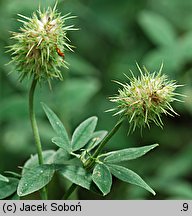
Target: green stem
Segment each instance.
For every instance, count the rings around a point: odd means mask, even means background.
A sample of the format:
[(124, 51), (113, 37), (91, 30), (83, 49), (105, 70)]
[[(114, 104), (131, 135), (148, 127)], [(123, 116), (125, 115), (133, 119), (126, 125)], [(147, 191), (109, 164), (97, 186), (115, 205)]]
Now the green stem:
[(92, 157), (95, 158), (100, 154), (104, 147), (107, 143), (118, 130), (122, 124), (124, 120), (124, 118), (121, 118), (112, 129), (103, 140), (98, 147), (94, 153)]
[[(124, 120), (124, 117), (122, 117), (116, 124), (103, 140), (98, 147), (92, 156), (92, 157), (87, 160), (84, 165), (85, 169), (90, 170), (94, 164), (95, 162), (95, 158), (97, 158), (97, 157), (103, 149), (104, 147), (107, 143), (113, 136), (118, 130), (121, 126)], [(73, 183), (67, 191), (63, 197), (63, 199), (68, 199), (68, 198), (74, 191), (74, 190), (79, 186)]]
[[(42, 149), (40, 138), (37, 124), (34, 109), (34, 94), (37, 83), (37, 80), (34, 78), (32, 82), (31, 87), (29, 93), (29, 113), (30, 117), (31, 125), (33, 132), (34, 138), (36, 145), (38, 157), (39, 163), (39, 165), (41, 165), (43, 164), (43, 160)], [(41, 198), (45, 200), (49, 197), (47, 197), (47, 192), (45, 186), (41, 191)]]
[(84, 165), (87, 170), (91, 169), (95, 162), (95, 160), (99, 154), (100, 154), (104, 147), (110, 139), (111, 139), (121, 126), (124, 120), (124, 117), (122, 117), (116, 124), (103, 140), (98, 147), (94, 153), (93, 153), (92, 157), (87, 160)]
[(75, 189), (79, 186), (73, 183), (64, 195), (62, 199), (65, 200), (69, 198), (70, 196), (75, 190)]

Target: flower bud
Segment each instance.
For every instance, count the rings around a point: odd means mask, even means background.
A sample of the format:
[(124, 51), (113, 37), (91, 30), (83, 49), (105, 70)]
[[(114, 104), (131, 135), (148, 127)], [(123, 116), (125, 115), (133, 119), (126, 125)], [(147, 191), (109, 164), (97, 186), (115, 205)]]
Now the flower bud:
[(67, 67), (64, 58), (65, 49), (72, 50), (72, 46), (68, 42), (69, 40), (66, 35), (66, 30), (74, 30), (73, 25), (69, 26), (65, 26), (65, 20), (73, 17), (69, 17), (68, 15), (62, 16), (56, 11), (56, 4), (53, 9), (49, 8), (43, 12), (39, 9), (37, 13), (33, 13), (32, 18), (29, 18), (19, 14), (22, 20), (18, 20), (23, 23), (23, 27), (20, 28), (20, 33), (13, 32), (12, 37), (17, 42), (9, 47), (12, 54), (12, 62), (16, 63), (16, 68), (20, 74), (20, 82), (26, 77), (33, 77), (39, 81), (44, 80), (50, 82), (51, 79), (56, 78), (62, 79), (62, 75), (59, 69), (61, 67)]
[(181, 101), (174, 97), (181, 94), (174, 92), (178, 86), (175, 81), (169, 81), (166, 75), (161, 74), (163, 65), (162, 65), (158, 73), (155, 72), (150, 74), (144, 66), (144, 73), (141, 69), (137, 63), (137, 66), (140, 72), (140, 77), (136, 78), (132, 73), (132, 78), (128, 78), (130, 82), (129, 84), (127, 83), (123, 84), (119, 82), (116, 82), (124, 88), (118, 90), (118, 96), (110, 97), (110, 101), (115, 102), (118, 106), (114, 108), (109, 111), (116, 111), (115, 115), (119, 114), (128, 118), (130, 125), (130, 130), (134, 131), (137, 126), (143, 128), (146, 124), (149, 128), (151, 122), (153, 122), (157, 125), (161, 127), (164, 125), (161, 119), (161, 114), (167, 114), (173, 116), (173, 114), (178, 115), (173, 109), (170, 103), (176, 100)]

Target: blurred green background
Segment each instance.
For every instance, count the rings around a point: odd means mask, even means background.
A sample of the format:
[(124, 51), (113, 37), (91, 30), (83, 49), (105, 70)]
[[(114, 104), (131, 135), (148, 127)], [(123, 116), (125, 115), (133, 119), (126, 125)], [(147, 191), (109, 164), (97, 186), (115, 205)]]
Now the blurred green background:
[[(53, 90), (51, 91), (46, 83), (37, 89), (36, 102), (36, 108), (41, 137), (42, 137), (43, 149), (55, 149), (54, 144), (50, 141), (54, 134), (40, 106), (41, 100), (49, 105), (58, 115), (62, 119), (70, 134), (77, 125), (86, 118), (95, 115), (99, 117), (98, 129), (110, 130), (117, 119), (110, 113), (105, 113), (105, 110), (112, 108), (113, 104), (108, 101), (108, 97), (116, 93), (119, 86), (112, 82), (112, 80), (125, 81), (124, 73), (129, 74), (129, 68), (137, 75), (138, 71), (135, 64), (137, 61), (140, 65), (144, 65), (151, 71), (158, 71), (163, 61), (164, 65), (163, 72), (168, 75), (171, 79), (175, 79), (184, 86), (178, 89), (178, 92), (187, 95), (184, 103), (174, 103), (174, 108), (180, 115), (173, 118), (168, 116), (163, 116), (164, 126), (163, 130), (153, 125), (152, 130), (144, 129), (142, 136), (139, 130), (127, 137), (128, 121), (124, 124), (122, 129), (108, 145), (106, 150), (112, 150), (136, 146), (142, 146), (159, 142), (160, 146), (143, 157), (130, 162), (125, 165), (138, 173), (158, 193), (155, 197), (139, 187), (121, 182), (114, 178), (113, 190), (107, 197), (101, 197), (82, 189), (78, 190), (71, 198), (88, 199), (192, 199), (192, 60), (192, 0), (160, 0), (74, 0), (58, 1), (58, 10), (63, 14), (70, 12), (78, 17), (73, 20), (68, 20), (67, 24), (74, 24), (81, 30), (67, 33), (75, 48), (75, 53), (66, 52), (66, 59), (70, 64), (70, 70), (63, 70), (64, 82), (56, 81), (52, 82)], [(29, 16), (38, 8), (40, 1), (43, 8), (49, 5), (53, 6), (55, 1), (7, 0), (0, 0), (0, 25), (1, 29), (0, 38), (0, 130), (1, 134), (0, 153), (0, 173), (9, 170), (20, 172), (19, 166), (23, 164), (35, 150), (28, 115), (27, 95), (30, 82), (29, 80), (22, 83), (17, 82), (18, 76), (13, 65), (4, 65), (10, 61), (10, 54), (6, 52), (6, 47), (12, 43), (9, 31), (19, 31), (20, 24), (16, 19), (18, 13)], [(50, 186), (50, 199), (60, 199), (64, 190), (71, 184), (56, 176)]]

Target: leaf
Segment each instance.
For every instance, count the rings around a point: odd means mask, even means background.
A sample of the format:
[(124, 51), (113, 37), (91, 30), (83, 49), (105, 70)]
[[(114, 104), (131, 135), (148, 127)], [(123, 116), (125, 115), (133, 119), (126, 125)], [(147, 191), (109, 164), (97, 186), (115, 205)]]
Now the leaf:
[(15, 178), (9, 178), (9, 182), (1, 181), (0, 182), (0, 199), (3, 199), (10, 196), (11, 195), (16, 191), (18, 183), (19, 180)]
[(148, 11), (144, 11), (146, 12), (142, 12), (139, 17), (139, 22), (141, 26), (146, 33), (153, 42), (158, 45), (169, 46), (174, 43), (176, 42), (176, 34), (172, 25), (162, 16), (156, 13)]
[(107, 134), (108, 132), (104, 130), (100, 131), (97, 131), (93, 133), (91, 139), (87, 145), (86, 144), (86, 149), (90, 151), (91, 150), (95, 148), (104, 138)]
[(78, 158), (70, 154), (65, 150), (61, 148), (59, 149), (58, 149), (56, 153), (54, 155), (53, 162), (56, 168), (61, 169), (59, 168), (64, 166), (62, 165), (76, 165), (81, 166), (82, 164), (81, 160)]
[(0, 174), (0, 181), (9, 182), (9, 179), (6, 177)]
[(153, 194), (154, 195), (156, 194), (152, 188), (148, 185), (145, 182), (140, 176), (131, 170), (121, 166), (117, 165), (111, 165), (113, 164), (107, 166), (109, 167), (112, 174), (119, 179), (125, 182), (127, 182), (133, 184), (134, 184), (143, 188), (147, 190)]
[[(39, 166), (38, 157), (36, 153), (35, 155), (31, 155), (31, 156), (25, 163), (23, 167), (22, 174), (28, 169), (31, 168), (37, 167)], [(47, 151), (43, 151), (43, 158), (44, 164), (52, 164), (54, 159), (55, 151), (53, 150), (45, 150)]]
[(83, 167), (78, 166), (68, 165), (69, 166), (65, 166), (59, 170), (60, 174), (72, 182), (80, 186), (89, 190), (91, 186), (92, 179), (91, 177), (91, 173), (87, 172)]
[(112, 184), (112, 177), (108, 167), (106, 165), (102, 164), (97, 164), (94, 169), (93, 171), (92, 178), (94, 182), (102, 192), (104, 196), (110, 192)]
[(53, 137), (52, 140), (53, 143), (55, 144), (59, 147), (67, 150), (65, 146), (66, 146), (65, 141), (60, 137)]
[(32, 193), (42, 188), (50, 182), (54, 174), (55, 170), (54, 166), (52, 165), (47, 165), (43, 164), (45, 165), (40, 165), (37, 167), (29, 168), (25, 168), (25, 172), (23, 173), (22, 177), (19, 182), (19, 184), (17, 190), (17, 194), (20, 196), (24, 196)]
[(105, 162), (110, 163), (118, 163), (123, 161), (132, 160), (140, 157), (144, 155), (151, 150), (158, 146), (158, 144), (155, 144), (151, 145), (142, 147), (130, 148), (120, 150), (107, 153), (108, 156), (104, 159)]
[(86, 144), (91, 138), (95, 129), (97, 122), (97, 117), (93, 116), (94, 117), (91, 117), (82, 122), (75, 130), (72, 137), (72, 150), (75, 151), (80, 149), (86, 145)]
[(43, 103), (42, 102), (42, 106), (48, 118), (50, 123), (52, 126), (54, 130), (57, 134), (63, 141), (62, 144), (62, 148), (66, 149), (69, 153), (71, 150), (71, 146), (69, 138), (66, 130), (62, 123), (57, 116), (48, 106)]
[(93, 192), (99, 195), (102, 195), (100, 190), (98, 188), (94, 183), (91, 176), (91, 173), (84, 169), (83, 167), (74, 165), (66, 165), (64, 166), (59, 168), (59, 173), (64, 177), (71, 181), (73, 183), (84, 188)]
[(63, 148), (59, 148), (54, 155), (53, 159), (53, 163), (56, 164), (61, 164), (66, 162), (64, 161), (68, 161), (70, 160), (72, 156), (64, 149)]

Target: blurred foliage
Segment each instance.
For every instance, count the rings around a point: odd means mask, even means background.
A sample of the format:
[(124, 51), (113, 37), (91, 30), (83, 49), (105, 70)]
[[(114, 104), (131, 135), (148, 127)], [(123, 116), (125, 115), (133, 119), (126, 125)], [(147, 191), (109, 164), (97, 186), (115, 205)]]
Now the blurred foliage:
[[(42, 101), (49, 105), (60, 117), (71, 134), (76, 126), (87, 117), (94, 115), (99, 116), (98, 130), (110, 130), (116, 119), (104, 111), (111, 108), (113, 104), (107, 101), (108, 96), (114, 95), (119, 87), (110, 80), (117, 80), (122, 82), (125, 78), (123, 73), (129, 74), (129, 68), (137, 75), (136, 60), (140, 65), (144, 65), (151, 71), (158, 70), (163, 61), (164, 65), (163, 72), (172, 79), (176, 79), (179, 84), (185, 84), (178, 90), (187, 96), (184, 103), (175, 103), (175, 108), (180, 115), (174, 118), (164, 117), (164, 129), (162, 130), (154, 126), (151, 130), (145, 129), (141, 135), (139, 131), (127, 136), (128, 128), (128, 122), (107, 146), (108, 150), (120, 149), (126, 147), (147, 145), (159, 142), (159, 147), (141, 159), (125, 164), (130, 169), (135, 170), (154, 188), (157, 193), (155, 197), (142, 189), (113, 179), (115, 183), (110, 194), (104, 198), (81, 189), (71, 198), (90, 199), (192, 199), (192, 84), (192, 1), (188, 0), (183, 1), (179, 0), (170, 1), (164, 0), (159, 1), (155, 0), (118, 0), (62, 0), (57, 2), (59, 11), (63, 14), (70, 12), (78, 17), (72, 21), (68, 20), (68, 23), (73, 22), (80, 30), (76, 32), (69, 32), (69, 38), (76, 45), (75, 53), (66, 53), (66, 59), (70, 64), (69, 70), (63, 70), (64, 81), (53, 82), (53, 90), (51, 91), (46, 84), (38, 88), (36, 96), (36, 108), (41, 137), (44, 149), (52, 149), (56, 147), (51, 142), (54, 133), (47, 120), (39, 103)], [(10, 54), (6, 52), (6, 47), (12, 43), (9, 31), (17, 31), (22, 24), (16, 21), (18, 13), (29, 16), (39, 7), (39, 1), (21, 0), (0, 0), (0, 24), (1, 28), (0, 41), (0, 129), (1, 136), (0, 153), (0, 174), (9, 169), (20, 173), (18, 166), (22, 166), (27, 159), (35, 150), (33, 139), (28, 117), (28, 110), (27, 97), (30, 81), (21, 84), (17, 82), (18, 77), (13, 65), (4, 65), (10, 61)], [(56, 176), (50, 186), (50, 198), (59, 199), (62, 195), (61, 190), (65, 191), (70, 185), (68, 181)], [(54, 4), (54, 0), (42, 0), (40, 4), (43, 7)], [(33, 199), (35, 195), (26, 198)]]

